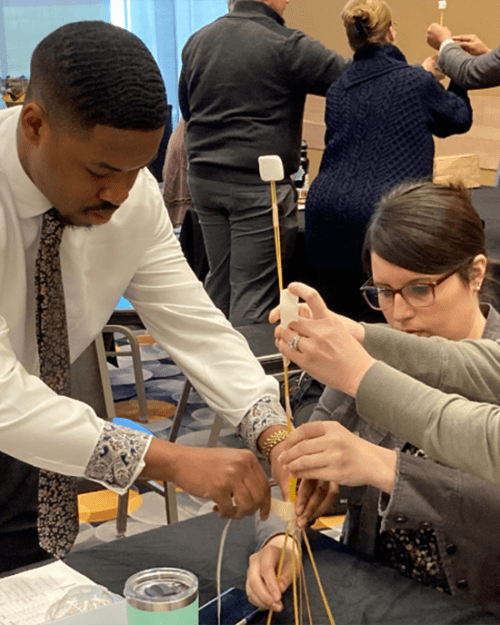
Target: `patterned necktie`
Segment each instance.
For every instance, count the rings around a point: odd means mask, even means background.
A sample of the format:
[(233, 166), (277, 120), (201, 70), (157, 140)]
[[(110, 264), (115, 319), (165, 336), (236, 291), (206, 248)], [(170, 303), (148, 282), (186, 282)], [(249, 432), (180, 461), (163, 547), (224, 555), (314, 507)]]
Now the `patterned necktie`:
[[(68, 396), (70, 392), (70, 362), (64, 298), (59, 252), (64, 226), (56, 209), (52, 208), (43, 215), (42, 232), (37, 256), (35, 281), (37, 309), (36, 314), (37, 339), (40, 364), (40, 378), (53, 390), (59, 394)], [(61, 559), (70, 551), (78, 532), (78, 508), (75, 478), (40, 469), (38, 492), (38, 532), (40, 547)]]

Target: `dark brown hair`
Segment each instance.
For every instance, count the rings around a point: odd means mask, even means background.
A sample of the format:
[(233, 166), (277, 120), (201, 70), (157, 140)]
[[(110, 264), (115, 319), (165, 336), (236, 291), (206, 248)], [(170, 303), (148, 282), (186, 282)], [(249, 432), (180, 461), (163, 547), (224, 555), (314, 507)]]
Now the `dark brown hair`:
[[(473, 259), (479, 254), (487, 255), (483, 222), (472, 204), (470, 192), (461, 185), (444, 186), (427, 181), (402, 182), (382, 196), (375, 208), (366, 232), (362, 255), (363, 266), (367, 275), (371, 275), (371, 252), (375, 253), (386, 261), (410, 271), (426, 274), (439, 274), (459, 269), (459, 274), (466, 283), (472, 279), (471, 271)], [(492, 278), (485, 289), (492, 288)], [(491, 299), (490, 293), (485, 294)]]

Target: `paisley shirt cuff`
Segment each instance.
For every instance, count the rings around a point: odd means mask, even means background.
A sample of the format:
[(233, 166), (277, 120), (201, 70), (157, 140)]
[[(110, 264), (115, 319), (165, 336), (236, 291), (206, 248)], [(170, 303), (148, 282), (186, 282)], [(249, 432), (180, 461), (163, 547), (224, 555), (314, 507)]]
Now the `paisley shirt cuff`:
[(244, 441), (248, 448), (255, 453), (259, 453), (257, 447), (257, 440), (261, 433), (268, 428), (275, 425), (287, 425), (287, 421), (285, 412), (278, 399), (271, 396), (264, 396), (256, 403), (252, 407), (245, 415), (237, 427), (238, 436)]
[(119, 494), (125, 494), (129, 488), (142, 471), (145, 465), (144, 456), (153, 437), (142, 432), (106, 422), (103, 427), (100, 436), (85, 470), (84, 475), (89, 479), (100, 483)]

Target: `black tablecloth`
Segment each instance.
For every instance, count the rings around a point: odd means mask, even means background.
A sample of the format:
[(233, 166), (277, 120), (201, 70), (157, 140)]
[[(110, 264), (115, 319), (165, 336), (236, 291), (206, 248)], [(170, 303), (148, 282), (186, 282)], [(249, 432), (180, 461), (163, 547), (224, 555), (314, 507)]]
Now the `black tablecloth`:
[[(500, 623), (500, 602), (480, 607), (471, 606), (406, 578), (390, 568), (357, 556), (335, 541), (317, 532), (309, 532), (315, 559), (336, 625), (353, 625), (382, 623), (386, 625), (465, 625), (496, 624)], [(122, 594), (125, 580), (137, 571), (153, 567), (177, 567), (189, 570), (197, 575), (200, 585), (200, 606), (216, 595), (216, 565), (220, 538), (225, 522), (214, 515), (210, 514), (70, 554), (66, 563), (114, 592)], [(222, 591), (233, 586), (244, 588), (248, 559), (255, 545), (252, 517), (231, 523), (224, 552), (222, 571)], [(308, 588), (314, 612), (314, 625), (324, 625), (328, 623), (307, 556), (304, 559)], [(290, 589), (286, 594), (284, 612), (273, 616), (272, 623), (276, 625), (294, 625)], [(267, 614), (261, 614), (255, 622), (265, 623)]]

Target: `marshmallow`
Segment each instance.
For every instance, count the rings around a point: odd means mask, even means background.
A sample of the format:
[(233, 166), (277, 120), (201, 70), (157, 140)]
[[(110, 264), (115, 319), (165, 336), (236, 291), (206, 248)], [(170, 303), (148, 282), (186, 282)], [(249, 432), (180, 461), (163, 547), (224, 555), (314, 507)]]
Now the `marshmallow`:
[(263, 181), (276, 181), (284, 179), (284, 170), (282, 161), (279, 155), (266, 155), (258, 157), (259, 168), (260, 176)]

